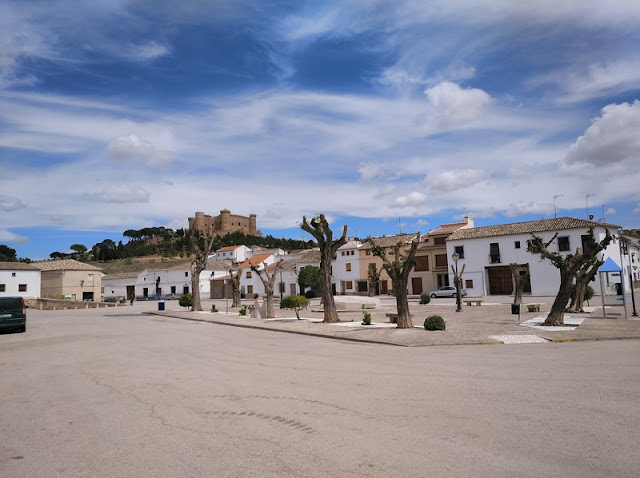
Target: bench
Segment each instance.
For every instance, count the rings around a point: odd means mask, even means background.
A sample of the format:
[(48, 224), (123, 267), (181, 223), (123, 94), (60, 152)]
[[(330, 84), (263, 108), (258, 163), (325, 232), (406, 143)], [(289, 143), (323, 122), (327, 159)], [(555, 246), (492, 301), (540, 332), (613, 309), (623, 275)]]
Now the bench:
[(528, 312), (540, 312), (540, 306), (543, 304), (539, 303), (527, 303), (526, 305)]
[(467, 306), (471, 306), (474, 304), (481, 307), (483, 300), (471, 299), (464, 299), (464, 301)]
[[(398, 313), (386, 313), (385, 316), (389, 318), (390, 323), (397, 323), (398, 317)], [(414, 316), (410, 314), (410, 318)]]

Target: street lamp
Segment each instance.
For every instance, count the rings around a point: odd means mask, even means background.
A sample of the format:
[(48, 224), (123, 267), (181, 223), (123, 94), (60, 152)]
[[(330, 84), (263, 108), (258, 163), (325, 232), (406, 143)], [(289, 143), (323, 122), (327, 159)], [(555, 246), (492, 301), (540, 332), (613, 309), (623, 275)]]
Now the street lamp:
[(279, 265), (278, 267), (280, 275), (280, 282), (279, 286), (280, 290), (280, 301), (282, 301), (283, 297), (283, 291), (284, 287), (282, 275), (283, 270), (282, 265)]
[(460, 288), (458, 272), (458, 262), (460, 258), (460, 254), (456, 252), (452, 253), (452, 258), (455, 264), (455, 274), (454, 281), (456, 289), (456, 312), (462, 312), (461, 305), (461, 301)]

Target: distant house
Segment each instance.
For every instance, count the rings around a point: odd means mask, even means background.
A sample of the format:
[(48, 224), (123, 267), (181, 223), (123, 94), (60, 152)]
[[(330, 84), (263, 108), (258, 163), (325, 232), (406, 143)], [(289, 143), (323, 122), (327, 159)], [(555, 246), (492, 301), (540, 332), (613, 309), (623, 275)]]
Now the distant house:
[(73, 300), (82, 300), (97, 301), (101, 300), (101, 269), (97, 267), (72, 259), (67, 259), (63, 260), (55, 260), (36, 262), (31, 264), (41, 270), (41, 298), (59, 298), (63, 296), (69, 297)]
[[(575, 253), (584, 249), (584, 240), (590, 228), (594, 228), (595, 240), (600, 242), (605, 236), (606, 228), (614, 237), (612, 243), (600, 255), (605, 259), (610, 257), (616, 264), (621, 265), (620, 247), (617, 232), (620, 226), (573, 218), (565, 217), (560, 218), (469, 228), (459, 228), (446, 239), (448, 259), (456, 251), (460, 257), (458, 265), (460, 271), (465, 267), (462, 277), (463, 285), (470, 295), (510, 295), (513, 291), (513, 281), (509, 264), (518, 264), (521, 270), (529, 273), (530, 281), (525, 287), (525, 292), (534, 295), (555, 295), (558, 291), (560, 281), (558, 269), (547, 260), (541, 260), (539, 254), (533, 254), (527, 251), (527, 242), (535, 234), (547, 242), (557, 233), (557, 239), (548, 247), (551, 251), (563, 254)], [(600, 286), (597, 281), (592, 285), (597, 294)], [(451, 283), (453, 285), (453, 273), (449, 271)]]
[(346, 295), (352, 295), (358, 293), (366, 294), (368, 289), (366, 278), (362, 278), (360, 259), (360, 249), (364, 246), (361, 241), (351, 239), (337, 249), (335, 258), (332, 263), (332, 286), (335, 294)]
[(41, 289), (41, 272), (39, 268), (31, 264), (20, 262), (0, 262), (0, 297), (12, 296), (31, 297), (40, 297)]
[(233, 246), (226, 246), (219, 249), (213, 254), (208, 257), (209, 260), (221, 261), (222, 260), (229, 260), (232, 262), (242, 262), (252, 255), (253, 255), (252, 249), (248, 248), (247, 246), (241, 245), (235, 245)]
[(264, 288), (261, 279), (257, 276), (259, 275), (250, 268), (254, 267), (261, 270), (269, 265), (274, 263), (276, 259), (273, 253), (272, 253), (254, 255), (238, 265), (240, 272), (240, 282), (241, 292), (244, 294), (264, 294)]
[(374, 269), (380, 273), (380, 278), (378, 290), (374, 291), (374, 295), (384, 295), (389, 294), (393, 286), (392, 281), (386, 271), (382, 268), (383, 262), (381, 258), (373, 254), (373, 249), (374, 244), (384, 249), (388, 259), (393, 261), (394, 247), (399, 243), (406, 249), (410, 248), (412, 242), (417, 236), (417, 234), (400, 234), (400, 235), (372, 238), (374, 243), (373, 245), (371, 240), (366, 241), (359, 249), (360, 273), (360, 281), (367, 281), (369, 272)]
[(105, 275), (101, 277), (104, 298), (124, 298), (128, 300), (136, 296), (135, 288), (138, 276), (138, 272), (128, 272), (126, 273), (117, 273)]
[(443, 224), (422, 237), (422, 241), (416, 252), (416, 265), (409, 275), (408, 294), (418, 295), (424, 292), (429, 292), (441, 287), (450, 285), (449, 278), (450, 265), (451, 260), (447, 253), (447, 247), (446, 242), (448, 237), (459, 229), (464, 228), (466, 229), (474, 227), (474, 222), (469, 216), (465, 216), (462, 222)]

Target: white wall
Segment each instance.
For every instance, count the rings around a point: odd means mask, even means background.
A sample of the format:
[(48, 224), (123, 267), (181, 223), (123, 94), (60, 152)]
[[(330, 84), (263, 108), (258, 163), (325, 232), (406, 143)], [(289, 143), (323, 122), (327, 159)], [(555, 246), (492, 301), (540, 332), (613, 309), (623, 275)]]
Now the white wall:
[[(363, 244), (358, 241), (351, 241), (338, 248), (336, 257), (332, 262), (332, 280), (336, 285), (336, 290), (337, 294), (355, 294), (357, 291), (357, 283), (360, 278), (360, 270), (359, 249)], [(351, 271), (347, 270), (347, 265), (350, 265)], [(348, 282), (351, 282), (351, 288), (348, 288)]]
[[(32, 297), (38, 298), (41, 294), (41, 271), (37, 270), (0, 270), (0, 284), (5, 284), (5, 292), (0, 292), (0, 296), (5, 297), (11, 296)], [(26, 291), (19, 291), (19, 287), (20, 283), (26, 285)]]
[[(557, 295), (560, 281), (558, 269), (548, 260), (542, 260), (539, 254), (534, 254), (527, 252), (527, 241), (532, 238), (530, 233), (525, 234), (447, 241), (447, 253), (450, 261), (456, 246), (464, 246), (464, 258), (459, 260), (458, 267), (460, 271), (466, 265), (462, 280), (473, 280), (473, 288), (465, 287), (470, 296), (478, 296), (487, 295), (488, 289), (486, 268), (494, 266), (507, 266), (511, 263), (528, 264), (530, 272), (531, 295)], [(584, 228), (560, 231), (558, 236), (569, 236), (570, 252), (575, 252), (576, 248), (581, 247), (581, 236), (588, 233)], [(610, 257), (620, 266), (620, 258), (619, 243), (616, 230), (614, 231), (615, 239), (600, 256), (604, 255), (604, 259)], [(489, 243), (498, 243), (500, 252), (500, 264), (491, 264)], [(601, 241), (605, 236), (604, 228), (595, 228), (595, 241)], [(550, 240), (556, 232), (535, 233), (545, 241)], [(558, 244), (557, 239), (549, 247), (550, 252), (558, 252)], [(601, 289), (597, 280), (591, 285), (597, 293)], [(450, 283), (453, 284), (453, 273), (449, 269)], [(520, 248), (515, 247), (515, 241), (520, 241)]]

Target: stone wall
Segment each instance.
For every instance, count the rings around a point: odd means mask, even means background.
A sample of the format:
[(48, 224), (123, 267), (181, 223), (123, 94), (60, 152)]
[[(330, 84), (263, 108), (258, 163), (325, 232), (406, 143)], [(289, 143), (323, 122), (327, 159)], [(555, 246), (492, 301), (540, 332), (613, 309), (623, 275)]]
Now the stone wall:
[(36, 298), (25, 298), (25, 305), (29, 308), (41, 310), (54, 310), (77, 309), (99, 308), (120, 307), (128, 306), (128, 304), (124, 304), (100, 302), (94, 302), (74, 301), (54, 299)]

